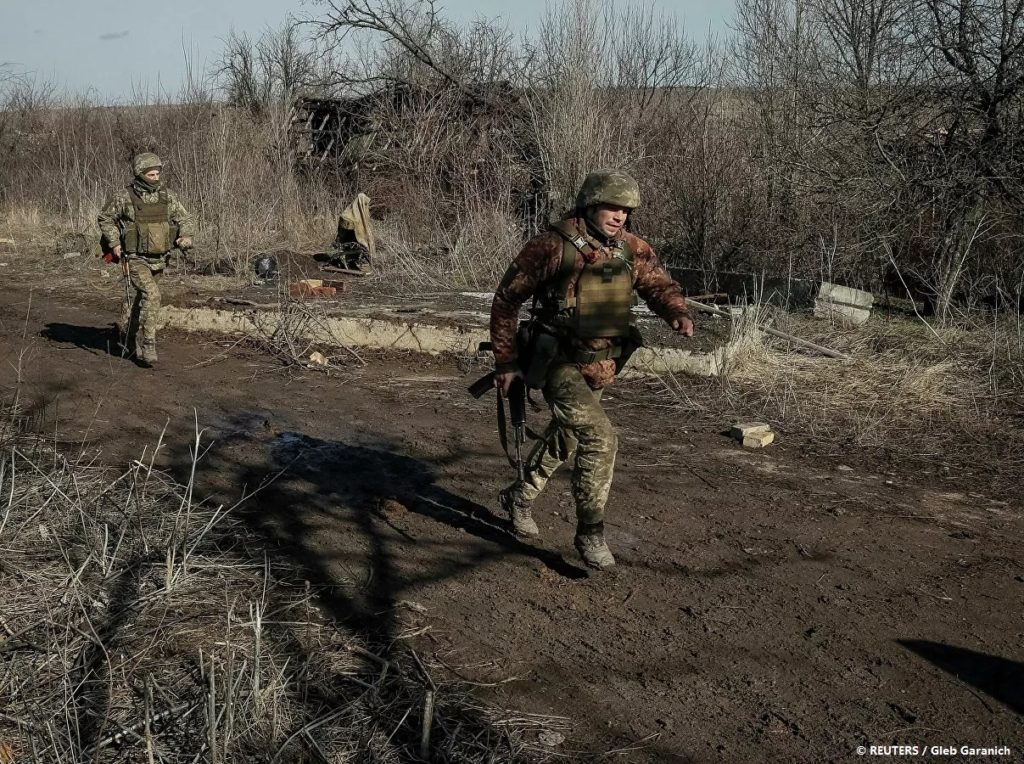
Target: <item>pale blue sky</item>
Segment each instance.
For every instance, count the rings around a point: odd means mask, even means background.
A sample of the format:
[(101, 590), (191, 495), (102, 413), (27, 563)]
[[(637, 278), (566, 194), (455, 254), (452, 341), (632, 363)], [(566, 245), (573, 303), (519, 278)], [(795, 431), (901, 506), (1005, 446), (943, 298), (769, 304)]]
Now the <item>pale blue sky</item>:
[[(186, 51), (198, 70), (220, 55), (223, 39), (231, 30), (257, 35), (267, 27), (278, 27), (290, 14), (302, 16), (317, 15), (321, 8), (307, 0), (47, 0), (0, 0), (0, 63), (9, 62), (8, 71), (24, 72), (73, 92), (91, 91), (95, 98), (106, 101), (130, 97), (133, 88), (151, 93), (158, 88), (176, 95), (184, 79)], [(440, 0), (450, 17), (464, 21), (479, 16), (503, 16), (513, 28), (526, 29), (537, 19), (550, 0)], [(694, 37), (704, 37), (709, 29), (717, 33), (724, 32), (734, 0), (652, 0), (655, 8), (676, 14)]]

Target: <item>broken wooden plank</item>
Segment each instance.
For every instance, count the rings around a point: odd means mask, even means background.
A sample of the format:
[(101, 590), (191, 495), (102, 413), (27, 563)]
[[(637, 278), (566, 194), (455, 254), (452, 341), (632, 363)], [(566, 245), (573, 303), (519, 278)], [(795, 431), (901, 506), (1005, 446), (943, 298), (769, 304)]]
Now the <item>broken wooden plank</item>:
[(367, 272), (358, 270), (325, 265), (326, 266), (321, 266), (321, 270), (334, 273), (341, 273), (356, 276), (363, 277), (367, 275)]

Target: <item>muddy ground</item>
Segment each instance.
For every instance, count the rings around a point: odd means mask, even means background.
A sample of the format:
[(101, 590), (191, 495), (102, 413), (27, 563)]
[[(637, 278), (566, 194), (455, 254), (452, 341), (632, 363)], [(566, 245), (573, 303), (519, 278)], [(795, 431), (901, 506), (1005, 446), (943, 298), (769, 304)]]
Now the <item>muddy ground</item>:
[[(119, 465), (151, 452), (166, 427), (156, 463), (187, 479), (196, 421), (208, 448), (198, 468), (201, 492), (220, 504), (259, 489), (239, 510), (266, 538), (270, 554), (291, 556), (324, 591), (324, 605), (345, 627), (382, 650), (401, 641), (427, 653), (457, 676), (478, 683), (481, 697), (508, 708), (571, 718), (571, 734), (555, 749), (568, 759), (665, 762), (853, 761), (859, 745), (1009, 746), (1014, 753), (989, 760), (1024, 760), (1024, 522), (1013, 478), (983, 465), (945, 475), (870, 453), (834, 451), (787, 431), (769, 450), (746, 452), (721, 434), (730, 420), (714, 408), (692, 409), (640, 382), (616, 386), (606, 400), (622, 441), (609, 511), (609, 540), (620, 562), (612, 571), (588, 576), (572, 552), (572, 508), (565, 474), (552, 484), (537, 506), (543, 540), (526, 544), (511, 537), (495, 511), (495, 493), (511, 473), (497, 447), (491, 400), (473, 401), (463, 389), (481, 370), (463, 371), (454, 360), (415, 356), (367, 356), (367, 364), (323, 373), (283, 369), (266, 357), (224, 338), (164, 334), (159, 369), (144, 370), (108, 351), (116, 296), (13, 289), (9, 280), (0, 289), (0, 384), (6, 399), (17, 392), (30, 426), (52, 438), (68, 452)], [(975, 760), (931, 754), (909, 760)]]

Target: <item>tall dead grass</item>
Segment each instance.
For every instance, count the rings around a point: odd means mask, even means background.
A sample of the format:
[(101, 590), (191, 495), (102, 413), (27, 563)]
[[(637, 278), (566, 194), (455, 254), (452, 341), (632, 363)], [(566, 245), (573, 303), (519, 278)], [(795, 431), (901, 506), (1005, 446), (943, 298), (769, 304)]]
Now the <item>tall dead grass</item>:
[[(647, 3), (564, 0), (549, 7), (531, 34), (519, 37), (492, 19), (457, 25), (433, 2), (362, 0), (322, 4), (306, 26), (289, 25), (255, 40), (231, 35), (218, 65), (179, 94), (114, 107), (55, 92), (44, 83), (11, 78), (0, 89), (0, 235), (23, 241), (73, 233), (95, 237), (95, 213), (109, 191), (126, 182), (127, 159), (138, 150), (155, 150), (167, 160), (168, 178), (201, 224), (191, 263), (214, 258), (242, 273), (255, 253), (283, 247), (309, 251), (328, 246), (338, 214), (357, 191), (367, 192), (382, 226), (380, 276), (430, 288), (490, 286), (523, 241), (571, 206), (583, 175), (601, 165), (623, 167), (638, 177), (644, 202), (632, 223), (671, 263), (699, 267), (708, 291), (716, 291), (720, 273), (739, 271), (835, 279), (853, 286), (881, 287), (887, 270), (897, 267), (920, 295), (941, 298), (943, 322), (952, 323), (953, 303), (1019, 297), (1021, 220), (1016, 188), (1015, 131), (1001, 126), (1018, 123), (1022, 90), (1016, 80), (994, 108), (992, 130), (973, 124), (981, 114), (964, 90), (942, 79), (889, 92), (874, 82), (855, 86), (841, 70), (861, 57), (848, 50), (872, 16), (854, 12), (849, 30), (823, 4), (745, 0), (737, 5), (737, 37), (729, 44), (704, 41)], [(304, 94), (348, 99), (338, 120), (354, 128), (338, 133), (321, 166), (299, 162), (290, 124), (290, 101)], [(1012, 40), (1024, 33), (1024, 14), (1010, 14), (963, 45), (980, 57), (1001, 26)], [(953, 125), (939, 124), (934, 106), (916, 102), (927, 91), (948, 99)], [(953, 38), (941, 35), (914, 43), (929, 61)], [(960, 134), (956, 153), (937, 150), (936, 137)], [(990, 189), (965, 193), (958, 178)], [(999, 65), (1012, 67), (1022, 54), (1018, 49)], [(863, 115), (852, 102), (870, 104), (885, 96)]]
[(879, 315), (858, 330), (846, 330), (812, 319), (780, 314), (773, 321), (792, 333), (849, 354), (850, 361), (839, 361), (785, 347), (784, 341), (749, 337), (738, 344), (720, 389), (727, 406), (747, 417), (759, 417), (823, 443), (849, 447), (895, 449), (908, 456), (915, 455), (940, 460), (973, 459), (972, 448), (986, 442), (986, 449), (1005, 447), (1006, 466), (1024, 467), (1024, 450), (1005, 434), (1024, 423), (1024, 345), (1017, 322), (996, 316), (988, 326), (943, 328)]
[[(441, 679), (442, 671), (410, 650), (396, 647), (387, 656), (370, 651), (323, 613), (316, 592), (296, 569), (270, 555), (240, 519), (236, 507), (214, 506), (197, 500), (191, 480), (183, 485), (152, 465), (161, 443), (142, 452), (124, 471), (111, 470), (82, 454), (62, 454), (39, 439), (19, 434), (16, 415), (0, 417), (0, 693), (0, 750), (6, 762), (320, 762), (358, 760), (388, 762), (419, 760), (501, 762), (545, 760), (550, 752), (537, 742), (539, 732), (565, 723), (528, 714), (508, 715), (475, 701), (461, 685)], [(206, 446), (198, 430), (192, 447), (192, 476)]]

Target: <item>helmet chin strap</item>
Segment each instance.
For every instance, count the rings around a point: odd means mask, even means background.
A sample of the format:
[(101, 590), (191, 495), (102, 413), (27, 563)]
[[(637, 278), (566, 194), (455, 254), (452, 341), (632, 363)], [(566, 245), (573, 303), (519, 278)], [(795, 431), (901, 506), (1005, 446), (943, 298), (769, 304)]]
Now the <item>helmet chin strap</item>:
[(588, 230), (593, 236), (604, 244), (610, 242), (614, 237), (604, 232), (599, 226), (595, 220), (593, 214), (597, 207), (595, 206), (589, 206), (583, 210), (583, 217)]

